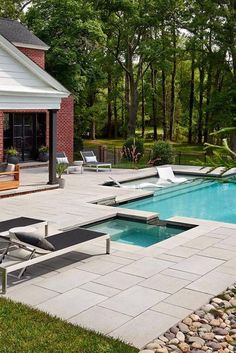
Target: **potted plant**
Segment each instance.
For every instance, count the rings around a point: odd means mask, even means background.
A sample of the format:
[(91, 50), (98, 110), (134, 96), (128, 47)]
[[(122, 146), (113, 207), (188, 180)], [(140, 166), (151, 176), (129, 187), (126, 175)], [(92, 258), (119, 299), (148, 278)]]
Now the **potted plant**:
[(6, 153), (6, 158), (8, 163), (13, 164), (18, 164), (19, 162), (18, 151), (13, 147), (11, 147), (7, 149), (5, 153)]
[(60, 188), (64, 188), (65, 186), (65, 179), (62, 178), (62, 174), (67, 170), (68, 165), (64, 163), (60, 163), (56, 165), (56, 170), (58, 177), (58, 183)]
[(45, 146), (43, 145), (39, 147), (38, 152), (38, 157), (39, 161), (43, 162), (47, 162), (49, 159), (49, 150), (48, 146)]

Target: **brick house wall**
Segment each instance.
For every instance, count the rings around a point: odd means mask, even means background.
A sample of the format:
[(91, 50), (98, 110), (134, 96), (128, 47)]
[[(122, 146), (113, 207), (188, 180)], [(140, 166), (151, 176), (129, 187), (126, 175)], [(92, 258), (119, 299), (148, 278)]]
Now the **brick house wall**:
[(61, 102), (61, 107), (57, 115), (57, 151), (64, 151), (70, 161), (73, 161), (74, 147), (74, 121), (72, 117), (74, 116), (74, 100), (73, 96), (69, 96), (68, 98), (63, 98)]
[(37, 49), (25, 48), (21, 47), (17, 47), (20, 51), (28, 57), (43, 69), (45, 69), (45, 51), (43, 50)]
[[(57, 151), (64, 151), (70, 161), (73, 161), (74, 147), (73, 137), (74, 133), (74, 99), (72, 95), (67, 98), (63, 98), (61, 102), (61, 107), (57, 115)], [(17, 47), (22, 52), (42, 68), (45, 69), (45, 51), (36, 49)], [(0, 162), (3, 161), (4, 154), (3, 137), (3, 128), (4, 112), (0, 110)], [(12, 111), (8, 110), (5, 112), (46, 112), (46, 140), (48, 145), (49, 137), (49, 114), (47, 110), (16, 110)]]

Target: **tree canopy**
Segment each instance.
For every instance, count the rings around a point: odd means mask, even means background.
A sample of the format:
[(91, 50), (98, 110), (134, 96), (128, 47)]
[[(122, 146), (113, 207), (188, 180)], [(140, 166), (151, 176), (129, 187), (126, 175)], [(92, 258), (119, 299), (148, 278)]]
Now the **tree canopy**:
[(0, 7), (1, 15), (20, 19), (38, 36), (51, 47), (47, 55), (47, 70), (68, 88), (76, 97), (76, 128), (78, 133), (90, 132), (91, 136), (134, 136), (140, 128), (143, 138), (147, 128), (153, 139), (169, 139), (175, 141), (184, 141), (200, 143), (209, 142), (214, 138), (211, 133), (218, 129), (234, 125), (236, 113), (236, 40), (235, 36), (236, 12), (236, 0), (230, 0), (191, 0), (49, 0), (17, 1), (7, 0)]

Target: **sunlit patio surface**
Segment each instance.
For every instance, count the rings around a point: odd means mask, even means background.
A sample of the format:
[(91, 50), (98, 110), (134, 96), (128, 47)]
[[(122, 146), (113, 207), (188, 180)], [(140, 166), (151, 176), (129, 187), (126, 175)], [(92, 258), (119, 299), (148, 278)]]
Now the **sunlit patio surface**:
[[(146, 248), (113, 242), (111, 244), (111, 255), (105, 255), (104, 242), (98, 240), (88, 245), (81, 245), (77, 251), (31, 267), (20, 280), (9, 276), (8, 298), (25, 303), (69, 321), (124, 340), (140, 348), (152, 340), (205, 303), (213, 296), (235, 282), (236, 264), (236, 225), (210, 221), (180, 217), (174, 217), (172, 220), (200, 225), (194, 228), (162, 242)], [(65, 189), (58, 189), (1, 199), (0, 221), (23, 216), (48, 220), (50, 235), (60, 230), (67, 229), (119, 215), (132, 215), (132, 217), (151, 218), (156, 215), (149, 212), (122, 209), (104, 205), (115, 199), (117, 202), (151, 194), (147, 191), (117, 188), (102, 185), (105, 181), (109, 181), (109, 175), (118, 180), (155, 175), (155, 168), (150, 168), (143, 170), (115, 170), (98, 172), (85, 170), (83, 174), (75, 174), (65, 175), (66, 183)], [(47, 183), (48, 174), (47, 167), (22, 170), (21, 189)]]

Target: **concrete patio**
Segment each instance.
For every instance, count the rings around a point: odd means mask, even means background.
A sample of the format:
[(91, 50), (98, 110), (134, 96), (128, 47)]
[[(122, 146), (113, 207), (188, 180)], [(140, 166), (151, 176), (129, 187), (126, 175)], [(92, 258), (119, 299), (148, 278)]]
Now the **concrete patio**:
[[(236, 264), (236, 225), (175, 216), (172, 220), (199, 225), (194, 228), (162, 242), (146, 248), (113, 242), (111, 255), (105, 255), (104, 243), (99, 241), (94, 242), (90, 245), (83, 245), (75, 252), (57, 258), (29, 268), (24, 278), (20, 280), (9, 278), (9, 286), (7, 297), (28, 304), (74, 323), (78, 324), (126, 341), (140, 348), (152, 340), (206, 302), (213, 296), (235, 282)], [(151, 194), (147, 191), (121, 189), (102, 185), (111, 176), (120, 180), (156, 175), (155, 167), (142, 170), (114, 170), (110, 173), (87, 171), (83, 174), (66, 175), (66, 188), (1, 199), (1, 208), (0, 221), (22, 216), (45, 219), (49, 222), (49, 231), (52, 235), (59, 229), (66, 229), (115, 216), (131, 214), (133, 218), (150, 218), (157, 217), (154, 213), (122, 209), (96, 204), (110, 198), (122, 201)], [(47, 168), (22, 170), (22, 187), (47, 180)]]

